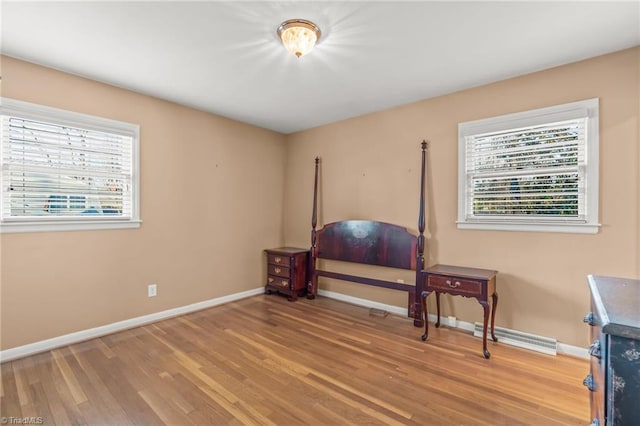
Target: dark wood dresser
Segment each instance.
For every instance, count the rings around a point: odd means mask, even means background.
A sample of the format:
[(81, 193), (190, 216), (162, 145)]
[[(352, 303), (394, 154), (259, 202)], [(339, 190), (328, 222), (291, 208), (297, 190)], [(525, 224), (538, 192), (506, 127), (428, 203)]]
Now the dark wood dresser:
[(282, 247), (278, 248), (270, 249), (265, 250), (267, 257), (267, 282), (265, 288), (266, 293), (276, 292), (288, 295), (289, 301), (294, 301), (306, 292), (307, 271), (309, 250), (300, 248), (290, 247)]
[(640, 280), (589, 275), (588, 280), (591, 297), (591, 311), (584, 318), (584, 322), (590, 325), (590, 334), (592, 343), (589, 350), (591, 357), (590, 372), (582, 383), (590, 390), (591, 426), (621, 426), (632, 425), (636, 426), (640, 424)]

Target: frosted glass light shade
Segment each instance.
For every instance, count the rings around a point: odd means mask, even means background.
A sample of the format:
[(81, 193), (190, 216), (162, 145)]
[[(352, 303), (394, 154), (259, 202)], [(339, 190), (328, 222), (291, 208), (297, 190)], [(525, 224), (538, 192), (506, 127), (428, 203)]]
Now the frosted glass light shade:
[(299, 58), (311, 51), (319, 39), (321, 34), (320, 30), (316, 25), (309, 21), (301, 19), (294, 19), (283, 22), (278, 28), (277, 33), (281, 39), (285, 48)]

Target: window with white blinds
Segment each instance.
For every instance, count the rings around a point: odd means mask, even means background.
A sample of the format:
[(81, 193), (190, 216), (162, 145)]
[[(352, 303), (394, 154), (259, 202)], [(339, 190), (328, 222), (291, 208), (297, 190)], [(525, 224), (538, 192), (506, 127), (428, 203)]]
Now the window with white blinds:
[(464, 229), (488, 229), (527, 230), (592, 233), (598, 230), (598, 99), (593, 99), (569, 104), (459, 124), (459, 204), (458, 227)]
[(1, 182), (0, 218), (3, 232), (22, 232), (26, 231), (125, 228), (139, 226), (138, 200), (138, 126), (110, 120), (3, 98), (1, 109)]

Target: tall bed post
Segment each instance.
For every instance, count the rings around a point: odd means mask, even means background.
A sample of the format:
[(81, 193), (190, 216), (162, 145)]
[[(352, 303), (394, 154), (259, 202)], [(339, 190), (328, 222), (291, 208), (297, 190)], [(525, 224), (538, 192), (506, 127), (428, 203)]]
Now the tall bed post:
[(311, 245), (309, 259), (307, 294), (307, 299), (314, 299), (317, 293), (317, 274), (315, 273), (316, 251), (316, 237), (317, 215), (318, 180), (320, 158), (316, 156), (315, 161), (314, 195), (313, 196), (312, 219), (311, 223), (312, 227), (311, 234)]
[(424, 268), (424, 248), (425, 214), (425, 186), (426, 164), (426, 155), (427, 143), (424, 139), (421, 144), (422, 150), (421, 173), (418, 224), (419, 235), (417, 239), (416, 268), (415, 293), (414, 302), (414, 326), (418, 327), (422, 327), (427, 319), (423, 318), (422, 293), (422, 272)]

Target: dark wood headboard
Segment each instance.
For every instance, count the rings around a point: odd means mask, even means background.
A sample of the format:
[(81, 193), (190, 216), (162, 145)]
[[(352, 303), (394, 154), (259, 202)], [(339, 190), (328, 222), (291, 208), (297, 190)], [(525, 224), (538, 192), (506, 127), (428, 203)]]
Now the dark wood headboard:
[(382, 222), (359, 220), (347, 220), (328, 224), (316, 233), (316, 257), (320, 258), (398, 268), (415, 270), (417, 237), (409, 232), (403, 227)]
[(412, 234), (404, 227), (383, 222), (363, 220), (348, 220), (329, 223), (317, 231), (317, 198), (319, 157), (315, 159), (315, 174), (311, 239), (310, 275), (307, 287), (307, 297), (313, 299), (317, 293), (317, 281), (319, 276), (398, 290), (407, 291), (409, 296), (409, 316), (414, 317), (414, 325), (422, 326), (422, 308), (419, 303), (420, 299), (416, 293), (418, 286), (414, 285), (334, 272), (317, 268), (317, 259), (324, 259), (389, 267), (416, 271), (416, 284), (424, 267), (424, 183), (426, 160), (426, 141), (422, 141), (422, 163), (420, 203), (418, 225), (419, 235)]

